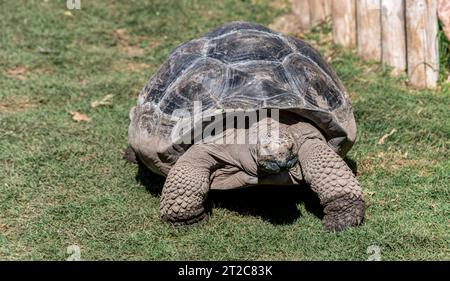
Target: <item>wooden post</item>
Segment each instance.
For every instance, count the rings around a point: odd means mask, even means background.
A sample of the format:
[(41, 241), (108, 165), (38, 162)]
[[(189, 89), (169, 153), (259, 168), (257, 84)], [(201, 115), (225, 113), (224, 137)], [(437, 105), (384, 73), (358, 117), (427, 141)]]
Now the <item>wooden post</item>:
[(310, 9), (308, 0), (290, 0), (292, 3), (292, 10), (295, 16), (298, 18), (300, 27), (302, 31), (308, 31), (311, 27)]
[(356, 42), (356, 5), (355, 0), (333, 0), (332, 3), (332, 30), (333, 40), (335, 44), (341, 45), (345, 47), (351, 47), (355, 46)]
[(408, 73), (409, 83), (413, 86), (419, 88), (436, 88), (439, 74), (439, 60), (437, 36), (438, 31), (437, 8), (437, 0), (406, 0), (406, 24), (407, 46), (407, 53)]
[(327, 16), (326, 3), (327, 0), (309, 0), (310, 14), (310, 15), (312, 26), (315, 26), (319, 24), (325, 20)]
[(444, 33), (449, 40), (450, 40), (450, 1), (448, 0), (438, 0), (438, 5), (437, 9), (438, 13), (438, 17), (442, 25), (442, 28)]
[(357, 0), (357, 41), (358, 55), (365, 60), (370, 60), (381, 61), (381, 11), (380, 13), (381, 5), (380, 0)]
[(326, 17), (331, 17), (332, 7), (332, 1), (334, 0), (325, 0), (325, 4), (324, 2), (325, 8), (325, 13)]
[(381, 0), (381, 4), (382, 10), (381, 9), (382, 51), (382, 60), (384, 64), (391, 66), (394, 68), (393, 74), (398, 74), (406, 69), (406, 46), (405, 23), (405, 8), (403, 0)]

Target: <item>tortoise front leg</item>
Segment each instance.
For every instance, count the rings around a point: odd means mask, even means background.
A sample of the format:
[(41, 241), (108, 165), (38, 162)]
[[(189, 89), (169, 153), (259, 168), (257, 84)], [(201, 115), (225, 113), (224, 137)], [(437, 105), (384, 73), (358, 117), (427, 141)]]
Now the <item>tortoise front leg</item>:
[(201, 146), (194, 145), (179, 159), (170, 171), (164, 185), (160, 201), (160, 214), (163, 221), (176, 225), (187, 225), (202, 221), (207, 220), (207, 215), (204, 205), (210, 186), (210, 171), (215, 161)]
[(309, 139), (302, 144), (299, 151), (299, 160), (305, 180), (318, 195), (322, 205), (324, 206), (324, 213), (323, 224), (325, 229), (329, 231), (339, 231), (347, 227), (361, 224), (364, 217), (364, 202), (361, 188), (357, 180), (350, 169), (339, 155), (338, 155), (323, 141), (319, 139)]

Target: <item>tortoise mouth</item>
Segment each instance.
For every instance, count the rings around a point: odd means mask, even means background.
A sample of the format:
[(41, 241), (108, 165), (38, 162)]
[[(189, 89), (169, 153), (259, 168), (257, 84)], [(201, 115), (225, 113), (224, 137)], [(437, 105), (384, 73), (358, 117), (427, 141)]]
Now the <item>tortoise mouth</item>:
[(269, 174), (279, 173), (290, 169), (295, 165), (298, 159), (295, 155), (289, 155), (291, 156), (284, 158), (286, 159), (262, 159), (258, 160), (258, 174), (264, 175)]

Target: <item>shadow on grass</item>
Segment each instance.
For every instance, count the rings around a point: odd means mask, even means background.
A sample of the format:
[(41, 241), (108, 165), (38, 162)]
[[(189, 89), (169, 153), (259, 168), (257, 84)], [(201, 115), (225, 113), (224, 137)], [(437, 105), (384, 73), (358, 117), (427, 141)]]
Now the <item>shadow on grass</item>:
[(135, 180), (146, 188), (146, 190), (152, 194), (153, 196), (158, 197), (162, 194), (161, 193), (165, 180), (165, 177), (162, 176), (154, 173), (147, 168), (139, 159), (137, 159), (138, 171), (135, 177)]
[[(211, 190), (208, 196), (207, 208), (211, 214), (214, 207), (220, 207), (244, 215), (259, 217), (266, 221), (276, 225), (291, 224), (302, 215), (297, 205), (302, 203), (308, 212), (312, 213), (319, 218), (323, 218), (323, 209), (317, 196), (306, 185), (294, 186), (257, 186), (233, 190)], [(135, 179), (146, 188), (148, 192), (157, 197), (160, 196), (165, 179), (164, 177), (153, 173), (144, 165), (138, 160), (138, 171)]]
[(256, 186), (234, 190), (218, 191), (211, 191), (209, 197), (211, 204), (215, 207), (224, 208), (238, 213), (242, 215), (248, 215), (258, 217), (275, 225), (291, 224), (302, 215), (297, 205), (303, 203), (307, 211), (312, 213), (319, 218), (323, 218), (323, 209), (320, 204), (318, 197), (305, 185), (297, 186), (268, 186)]
[(343, 158), (345, 159), (344, 160), (349, 167), (352, 171), (355, 176), (359, 175), (358, 174), (357, 167), (357, 163), (352, 159), (347, 156)]

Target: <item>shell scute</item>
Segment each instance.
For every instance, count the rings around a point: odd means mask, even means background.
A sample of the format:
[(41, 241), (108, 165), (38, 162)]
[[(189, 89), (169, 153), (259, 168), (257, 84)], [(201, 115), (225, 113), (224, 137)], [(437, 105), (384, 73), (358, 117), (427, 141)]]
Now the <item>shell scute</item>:
[(212, 39), (207, 54), (208, 56), (229, 63), (254, 60), (275, 61), (280, 61), (287, 55), (293, 51), (289, 47), (288, 49), (282, 39), (277, 36), (269, 34), (265, 34), (255, 31), (250, 30), (246, 32), (238, 32), (216, 39)]

